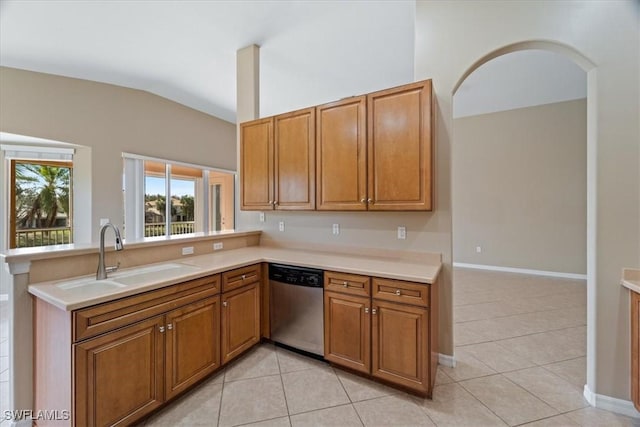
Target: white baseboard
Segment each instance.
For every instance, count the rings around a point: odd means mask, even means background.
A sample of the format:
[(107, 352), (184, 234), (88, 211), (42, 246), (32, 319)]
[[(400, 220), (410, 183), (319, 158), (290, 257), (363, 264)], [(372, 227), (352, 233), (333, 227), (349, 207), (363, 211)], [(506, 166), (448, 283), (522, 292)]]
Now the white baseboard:
[(453, 262), (453, 266), (456, 267), (485, 270), (526, 274), (571, 279), (584, 280), (588, 279), (586, 274), (569, 273), (557, 272), (538, 270), (517, 268), (494, 266), (475, 264)]
[(455, 368), (456, 364), (455, 357), (453, 356), (443, 354), (439, 354), (439, 364), (448, 367)]
[(637, 419), (640, 419), (640, 412), (637, 411), (631, 401), (615, 398), (609, 396), (593, 393), (589, 388), (587, 384), (584, 387), (583, 395), (590, 405), (594, 407)]

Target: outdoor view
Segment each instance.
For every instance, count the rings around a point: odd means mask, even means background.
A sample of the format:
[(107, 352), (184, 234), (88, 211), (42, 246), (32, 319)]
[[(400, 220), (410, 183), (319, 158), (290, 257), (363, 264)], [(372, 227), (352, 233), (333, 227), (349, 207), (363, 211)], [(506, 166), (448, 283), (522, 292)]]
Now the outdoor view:
[(11, 218), (10, 248), (17, 248), (73, 243), (71, 209), (71, 186), (72, 164), (64, 162), (34, 162), (18, 160), (13, 160), (11, 164), (13, 201), (14, 201)]
[[(170, 184), (171, 193), (170, 198), (170, 234), (180, 234), (193, 233), (195, 229), (195, 183), (197, 178), (202, 176), (202, 170), (197, 169), (173, 166)], [(166, 179), (164, 175), (165, 164), (156, 162), (145, 162), (145, 237), (161, 236), (165, 235), (167, 205), (166, 188)]]

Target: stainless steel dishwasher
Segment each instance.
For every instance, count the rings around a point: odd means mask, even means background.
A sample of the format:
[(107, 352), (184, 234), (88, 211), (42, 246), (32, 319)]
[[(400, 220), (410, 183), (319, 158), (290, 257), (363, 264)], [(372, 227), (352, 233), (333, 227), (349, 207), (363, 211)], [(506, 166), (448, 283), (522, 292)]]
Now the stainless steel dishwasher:
[(323, 297), (323, 270), (276, 264), (269, 264), (270, 298), (270, 332), (272, 341), (299, 350), (321, 356), (324, 356)]

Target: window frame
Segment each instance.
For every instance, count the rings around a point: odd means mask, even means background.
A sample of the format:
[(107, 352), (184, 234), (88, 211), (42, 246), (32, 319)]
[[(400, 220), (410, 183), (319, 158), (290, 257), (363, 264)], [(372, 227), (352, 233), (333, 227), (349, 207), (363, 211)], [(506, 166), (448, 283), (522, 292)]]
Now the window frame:
[[(236, 213), (235, 206), (237, 194), (237, 172), (225, 169), (137, 154), (123, 152), (123, 202), (124, 212), (123, 219), (125, 239), (136, 240), (148, 238), (145, 235), (145, 179), (146, 175), (144, 162), (164, 163), (165, 167), (164, 176), (161, 172), (157, 176), (165, 178), (165, 197), (168, 202), (171, 197), (171, 181), (172, 177), (171, 170), (172, 166), (198, 169), (202, 171), (202, 176), (194, 179), (201, 179), (201, 184), (194, 183), (194, 195), (195, 199), (200, 193), (201, 201), (199, 210), (196, 203), (196, 211), (194, 222), (199, 215), (201, 219), (200, 230), (193, 233), (171, 234), (171, 203), (165, 203), (165, 231), (164, 236), (154, 236), (168, 238), (172, 236), (188, 236), (197, 233), (211, 234), (210, 221), (209, 178), (210, 172), (215, 172), (229, 174), (231, 181), (230, 188), (233, 194), (231, 198), (233, 222), (235, 228)], [(177, 173), (174, 179), (183, 179), (183, 175)], [(199, 229), (198, 224), (194, 224), (194, 230)]]
[[(58, 167), (69, 168), (69, 212), (67, 212), (69, 220), (69, 226), (70, 230), (69, 243), (73, 243), (74, 239), (73, 214), (74, 193), (73, 186), (73, 173), (74, 165), (73, 160), (69, 161), (62, 161), (46, 160), (23, 158), (9, 158), (8, 161), (10, 171), (9, 186), (10, 199), (8, 204), (9, 208), (9, 249), (14, 249), (18, 248), (16, 239), (17, 231), (16, 193), (16, 164), (29, 164)], [(40, 245), (43, 246), (53, 246), (51, 245)]]

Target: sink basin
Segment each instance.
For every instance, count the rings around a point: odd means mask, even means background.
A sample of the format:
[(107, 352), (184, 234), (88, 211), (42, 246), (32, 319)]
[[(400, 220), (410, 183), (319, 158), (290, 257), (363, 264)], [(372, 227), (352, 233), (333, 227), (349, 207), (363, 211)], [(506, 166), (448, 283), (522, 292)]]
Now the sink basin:
[(196, 272), (201, 269), (199, 267), (177, 263), (166, 263), (137, 268), (133, 268), (127, 271), (118, 272), (111, 275), (108, 280), (115, 282), (121, 285), (130, 285), (145, 282), (152, 282), (171, 279)]
[(55, 286), (63, 290), (72, 290), (80, 288), (90, 288), (97, 291), (102, 290), (110, 290), (125, 287), (126, 285), (114, 282), (108, 279), (102, 280), (96, 280), (95, 277), (90, 277), (69, 281), (65, 281), (56, 285)]

